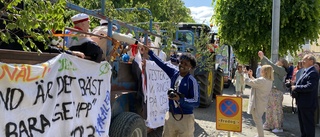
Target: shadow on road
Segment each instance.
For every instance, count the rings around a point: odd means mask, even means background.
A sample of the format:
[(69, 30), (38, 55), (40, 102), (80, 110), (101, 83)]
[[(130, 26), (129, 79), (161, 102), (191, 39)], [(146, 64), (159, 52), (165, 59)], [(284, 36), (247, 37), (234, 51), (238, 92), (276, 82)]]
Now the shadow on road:
[(216, 122), (216, 103), (215, 98), (212, 102), (212, 104), (207, 108), (195, 108), (194, 112), (195, 118), (195, 119), (200, 120), (204, 120), (210, 122)]
[(195, 132), (194, 136), (197, 137), (208, 137), (209, 135), (196, 121), (195, 126)]

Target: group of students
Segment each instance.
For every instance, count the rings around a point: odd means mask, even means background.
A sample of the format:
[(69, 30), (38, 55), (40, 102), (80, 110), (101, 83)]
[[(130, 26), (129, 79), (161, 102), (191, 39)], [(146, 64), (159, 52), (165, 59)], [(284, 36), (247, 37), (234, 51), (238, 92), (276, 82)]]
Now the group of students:
[[(177, 90), (174, 97), (169, 97), (169, 110), (166, 114), (164, 127), (163, 136), (174, 137), (180, 136), (189, 137), (194, 137), (194, 120), (193, 109), (199, 106), (200, 101), (199, 92), (199, 86), (196, 79), (189, 73), (196, 68), (197, 63), (195, 58), (192, 54), (188, 53), (179, 54), (177, 46), (173, 44), (171, 45), (170, 62), (168, 63), (166, 54), (160, 48), (161, 42), (160, 44), (161, 39), (156, 36), (154, 43), (149, 36), (144, 46), (144, 39), (137, 40), (126, 34), (121, 34), (114, 31), (118, 28), (113, 27), (112, 38), (126, 43), (129, 45), (122, 52), (128, 54), (132, 62), (133, 66), (138, 64), (136, 59), (141, 55), (147, 55), (148, 57), (143, 60), (141, 64), (146, 64), (145, 59), (149, 59), (153, 61), (169, 76), (171, 81), (170, 88)], [(66, 45), (70, 50), (74, 50), (80, 52), (76, 55), (78, 56), (82, 53), (86, 56), (90, 56), (92, 60), (98, 62), (103, 59), (102, 54), (110, 49), (106, 49), (106, 41), (102, 41), (102, 39), (93, 37), (93, 38), (87, 36), (83, 37), (79, 36), (71, 36), (65, 38)], [(74, 25), (74, 29), (80, 30), (85, 32), (89, 32), (90, 22), (88, 15), (81, 13), (72, 17), (71, 19)], [(101, 26), (95, 27), (91, 33), (99, 35), (107, 35), (107, 26), (100, 22)], [(136, 76), (140, 86), (141, 84), (141, 69), (139, 69), (140, 73), (136, 73), (132, 74)], [(78, 35), (78, 32), (73, 32), (71, 31), (66, 34), (71, 34)], [(99, 55), (100, 60), (93, 60), (92, 58), (97, 56)], [(178, 120), (174, 117), (180, 117), (177, 115), (181, 115), (181, 119)], [(157, 33), (161, 33), (159, 27), (157, 27)], [(98, 50), (93, 47), (101, 48)], [(183, 94), (183, 96), (179, 95)]]
[[(253, 77), (252, 70), (245, 70), (242, 66), (238, 66), (234, 79), (236, 79), (234, 83), (236, 91), (236, 95), (240, 97), (244, 90), (246, 84), (251, 87), (251, 93), (249, 97), (248, 113), (251, 114), (256, 125), (258, 133), (258, 137), (263, 137), (264, 135), (263, 130), (270, 130), (275, 133), (283, 132), (283, 110), (282, 106), (283, 98), (283, 94), (287, 92), (287, 87), (291, 90), (292, 96), (296, 99), (296, 103), (298, 108), (298, 113), (301, 135), (303, 137), (315, 137), (315, 130), (314, 115), (318, 105), (318, 96), (319, 74), (319, 67), (317, 68), (315, 57), (311, 55), (306, 55), (301, 62), (299, 69), (294, 69), (292, 72), (292, 79), (286, 87), (285, 80), (289, 71), (289, 63), (284, 59), (279, 59), (277, 63), (272, 63), (269, 59), (265, 57), (263, 52), (259, 50), (258, 55), (263, 65), (259, 67), (260, 71), (256, 78)], [(265, 123), (262, 122), (262, 117), (265, 111)]]
[[(74, 27), (70, 30), (66, 30), (64, 39), (60, 38), (60, 41), (54, 40), (52, 41), (52, 45), (56, 46), (59, 45), (65, 45), (67, 49), (68, 47), (69, 53), (73, 53), (71, 54), (79, 57), (88, 59), (97, 62), (99, 62), (107, 59), (106, 56), (106, 52), (113, 50), (107, 48), (106, 44), (107, 40), (106, 38), (97, 37), (97, 35), (102, 36), (107, 36), (108, 32), (108, 22), (105, 20), (101, 20), (99, 26), (90, 31), (90, 19), (88, 15), (83, 13), (79, 13), (71, 17)], [(112, 30), (112, 38), (119, 42), (124, 42), (132, 46), (134, 45), (142, 48), (144, 44), (138, 40), (133, 38), (131, 34), (123, 34), (116, 32), (117, 26), (113, 25)], [(90, 33), (95, 35), (90, 35)]]
[[(93, 61), (99, 62), (106, 59), (106, 51), (110, 51), (112, 49), (107, 49), (106, 43), (107, 39), (100, 38), (94, 36), (82, 35), (78, 31), (87, 33), (89, 32), (93, 34), (103, 36), (107, 36), (108, 30), (108, 21), (104, 20), (100, 20), (100, 26), (98, 26), (91, 31), (90, 30), (90, 19), (88, 15), (83, 13), (79, 13), (71, 17), (71, 19), (74, 25), (73, 29), (79, 31), (66, 30), (65, 34), (68, 35), (62, 39), (60, 37), (60, 41), (54, 39), (51, 44), (55, 46), (60, 45), (65, 45), (69, 49), (67, 53), (83, 58), (89, 59)], [(161, 37), (155, 37), (155, 41), (148, 37), (146, 42), (144, 38), (137, 39), (133, 38), (133, 35), (129, 33), (123, 34), (116, 32), (118, 28), (115, 24), (112, 27), (112, 38), (125, 43), (126, 48), (121, 52), (128, 55), (131, 61), (136, 57), (134, 56), (138, 54), (143, 54), (145, 47), (143, 46), (145, 42), (146, 46), (150, 47), (161, 60), (167, 61), (168, 59), (166, 54), (161, 48)], [(179, 55), (176, 53), (177, 49), (176, 45), (172, 44), (170, 56), (170, 60), (174, 65)], [(159, 35), (160, 33), (160, 27), (156, 24), (156, 30)]]

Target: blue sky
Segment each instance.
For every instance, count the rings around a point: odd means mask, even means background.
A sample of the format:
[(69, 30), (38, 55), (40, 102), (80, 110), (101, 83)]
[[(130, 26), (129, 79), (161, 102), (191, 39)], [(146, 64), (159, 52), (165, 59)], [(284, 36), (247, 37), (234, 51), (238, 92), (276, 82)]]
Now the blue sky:
[(199, 23), (204, 23), (209, 25), (210, 24), (210, 20), (213, 14), (213, 6), (211, 6), (212, 0), (182, 0), (185, 4), (185, 6), (191, 10), (191, 15), (196, 22)]
[(207, 6), (211, 6), (212, 0), (182, 0), (185, 4), (186, 7), (194, 7)]

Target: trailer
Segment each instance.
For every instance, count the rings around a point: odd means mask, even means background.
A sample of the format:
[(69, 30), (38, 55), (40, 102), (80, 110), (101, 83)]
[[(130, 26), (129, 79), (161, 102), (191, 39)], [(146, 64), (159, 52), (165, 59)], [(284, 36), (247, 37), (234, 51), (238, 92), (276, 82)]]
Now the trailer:
[[(146, 137), (148, 132), (153, 130), (148, 128), (145, 123), (147, 107), (143, 100), (144, 100), (142, 91), (138, 90), (138, 84), (142, 84), (137, 81), (138, 74), (132, 72), (135, 66), (131, 63), (123, 62), (119, 56), (113, 60), (115, 61), (110, 62), (112, 74), (111, 79), (111, 91), (110, 95), (111, 109), (111, 123), (109, 131), (109, 136), (114, 137), (125, 137), (129, 136), (134, 137)], [(214, 95), (222, 95), (223, 83), (222, 77), (223, 71), (218, 66), (209, 71), (204, 71), (198, 67), (194, 74), (200, 86), (201, 95), (200, 98), (201, 107), (208, 107), (212, 102)], [(47, 61), (57, 56), (59, 54), (51, 53), (47, 53), (25, 52), (23, 51), (0, 49), (0, 62), (22, 64), (36, 64)], [(134, 31), (136, 33), (134, 34), (143, 33), (146, 39), (148, 35), (151, 35), (161, 37), (163, 37), (152, 32), (152, 19), (149, 23), (149, 30), (145, 30), (138, 27), (133, 26), (121, 21), (112, 19), (104, 15), (104, 8), (105, 0), (101, 0), (101, 4), (102, 6), (100, 10), (91, 10), (83, 8), (71, 3), (67, 2), (66, 6), (67, 8), (81, 13), (85, 13), (96, 18), (107, 20), (109, 22), (107, 30), (112, 30), (112, 24), (116, 24), (119, 28), (124, 27)], [(193, 44), (195, 36), (191, 41), (189, 45), (185, 42), (181, 42), (184, 44), (178, 45), (180, 51), (194, 48)], [(112, 41), (108, 40), (106, 49), (113, 49)], [(185, 32), (194, 35), (192, 31), (186, 31), (181, 29), (176, 32), (178, 33)], [(112, 38), (112, 32), (108, 31), (108, 36)], [(105, 56), (110, 56), (111, 52), (109, 51)], [(176, 42), (182, 41), (176, 38)], [(212, 56), (212, 60), (214, 60), (214, 56)], [(124, 10), (123, 8), (118, 10)], [(146, 10), (145, 8), (140, 10)]]

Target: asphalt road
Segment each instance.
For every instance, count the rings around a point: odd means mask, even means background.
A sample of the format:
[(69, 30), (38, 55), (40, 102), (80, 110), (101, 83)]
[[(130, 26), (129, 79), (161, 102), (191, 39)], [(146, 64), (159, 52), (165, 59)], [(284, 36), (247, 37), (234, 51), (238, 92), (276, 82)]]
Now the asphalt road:
[[(252, 116), (246, 113), (247, 108), (248, 96), (250, 92), (250, 88), (246, 88), (243, 98), (242, 126), (242, 133), (216, 130), (216, 99), (213, 100), (211, 105), (207, 108), (196, 108), (194, 112), (195, 116), (195, 134), (194, 132), (195, 137), (227, 137), (229, 133), (231, 137), (252, 137), (258, 134), (257, 133), (252, 117)], [(300, 136), (299, 124), (297, 114), (293, 114), (291, 110), (291, 99), (290, 95), (285, 94), (284, 97), (284, 103), (283, 101), (284, 109), (284, 133), (273, 133), (270, 131), (264, 131), (265, 137), (296, 137)], [(223, 90), (224, 96), (234, 96), (235, 92), (233, 86)], [(148, 137), (161, 137), (162, 128), (159, 128), (154, 131), (148, 134)], [(316, 136), (320, 136), (320, 125), (316, 125)]]

